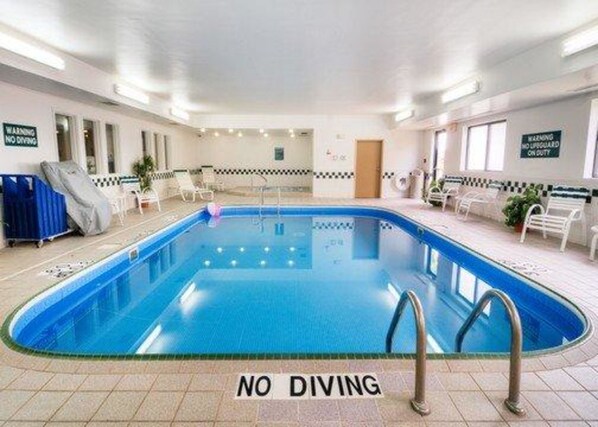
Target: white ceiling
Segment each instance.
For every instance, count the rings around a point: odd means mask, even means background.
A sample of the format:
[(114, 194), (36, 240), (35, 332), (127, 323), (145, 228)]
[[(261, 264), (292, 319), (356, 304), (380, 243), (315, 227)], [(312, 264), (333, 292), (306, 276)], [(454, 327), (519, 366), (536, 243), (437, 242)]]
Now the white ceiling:
[(39, 39), (101, 69), (118, 75), (143, 89), (197, 112), (251, 114), (314, 113), (389, 113), (406, 104), (457, 83), (483, 67), (495, 64), (550, 39), (568, 32), (598, 17), (598, 0), (280, 0), (0, 0), (0, 22)]

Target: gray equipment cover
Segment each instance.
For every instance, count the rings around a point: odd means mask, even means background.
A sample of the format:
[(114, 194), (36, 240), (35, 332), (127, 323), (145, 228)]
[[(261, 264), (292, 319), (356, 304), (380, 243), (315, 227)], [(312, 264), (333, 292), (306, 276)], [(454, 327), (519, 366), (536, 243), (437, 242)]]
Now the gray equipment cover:
[(107, 197), (98, 189), (89, 176), (78, 164), (72, 161), (58, 162), (44, 162), (40, 165), (51, 187), (65, 196), (67, 209), (67, 213), (83, 235), (94, 235), (104, 233), (111, 223), (112, 215), (111, 205)]

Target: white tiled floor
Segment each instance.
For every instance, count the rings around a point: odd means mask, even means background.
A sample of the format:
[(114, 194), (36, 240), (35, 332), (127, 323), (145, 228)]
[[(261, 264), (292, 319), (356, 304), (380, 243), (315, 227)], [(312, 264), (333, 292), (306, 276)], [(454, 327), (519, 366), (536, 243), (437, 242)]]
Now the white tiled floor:
[[(423, 418), (411, 411), (409, 404), (413, 379), (413, 362), (409, 360), (384, 360), (182, 361), (82, 361), (25, 356), (0, 345), (0, 425), (124, 425), (159, 425), (228, 426), (235, 425), (406, 426), (419, 425), (442, 426), (598, 426), (598, 338), (592, 336), (586, 342), (565, 351), (524, 360), (523, 395), (528, 415), (519, 419), (504, 409), (502, 401), (506, 395), (508, 364), (506, 360), (433, 360), (428, 362), (428, 399), (433, 411), (430, 416)], [(464, 224), (453, 216), (410, 200), (331, 200), (302, 198), (284, 200), (291, 204), (355, 204), (378, 205), (396, 210), (496, 260), (507, 263), (527, 261), (535, 265), (531, 278), (571, 299), (594, 320), (598, 312), (598, 263), (588, 261), (586, 248), (571, 246), (565, 254), (558, 253), (558, 242), (531, 235), (525, 245), (519, 245), (517, 235), (498, 224), (477, 218)], [(163, 213), (130, 214), (125, 227), (114, 226), (107, 234), (90, 238), (72, 237), (59, 239), (39, 250), (28, 244), (0, 251), (0, 320), (33, 295), (57, 282), (56, 278), (38, 275), (42, 271), (59, 263), (84, 260), (96, 261), (199, 208), (199, 204), (185, 204), (172, 199), (164, 202)], [(244, 371), (263, 372), (377, 372), (386, 397), (379, 400), (296, 402), (275, 401), (271, 402), (236, 401), (231, 398), (237, 374)], [(255, 203), (254, 199), (218, 194), (217, 201), (224, 204)]]

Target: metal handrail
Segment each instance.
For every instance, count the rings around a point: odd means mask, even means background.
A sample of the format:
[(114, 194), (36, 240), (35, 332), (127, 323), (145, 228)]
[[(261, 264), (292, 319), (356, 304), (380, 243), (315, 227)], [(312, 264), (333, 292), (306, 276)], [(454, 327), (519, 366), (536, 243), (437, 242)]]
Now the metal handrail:
[(391, 354), (393, 345), (393, 339), (400, 319), (407, 304), (410, 303), (414, 311), (416, 326), (416, 355), (415, 378), (415, 394), (413, 399), (411, 399), (411, 405), (414, 410), (421, 415), (427, 415), (431, 413), (430, 408), (425, 399), (426, 363), (426, 336), (425, 319), (421, 302), (413, 291), (409, 290), (402, 293), (394, 313), (386, 338), (386, 352)]
[(504, 402), (506, 407), (513, 413), (517, 415), (525, 415), (525, 409), (522, 405), (520, 399), (521, 374), (522, 354), (522, 329), (520, 317), (517, 308), (509, 296), (500, 290), (494, 289), (486, 291), (476, 305), (473, 310), (460, 329), (457, 334), (455, 343), (456, 347), (456, 352), (461, 352), (464, 338), (465, 335), (491, 300), (496, 297), (505, 307), (510, 321), (511, 334), (509, 380), (509, 393), (507, 398)]
[(254, 183), (254, 177), (257, 177), (262, 179), (263, 180), (263, 184), (259, 187), (263, 187), (267, 186), (268, 182), (267, 178), (261, 174), (256, 173), (252, 173), (250, 177), (251, 187), (253, 189), (255, 188)]

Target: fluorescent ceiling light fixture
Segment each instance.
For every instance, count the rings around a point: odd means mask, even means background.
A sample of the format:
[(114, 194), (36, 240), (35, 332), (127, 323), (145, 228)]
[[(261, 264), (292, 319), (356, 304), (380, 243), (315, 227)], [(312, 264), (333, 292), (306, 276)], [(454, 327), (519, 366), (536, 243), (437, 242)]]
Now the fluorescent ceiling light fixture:
[(185, 290), (182, 294), (179, 300), (181, 304), (184, 304), (191, 296), (196, 289), (196, 285), (195, 282), (190, 282), (187, 286)]
[(200, 130), (200, 132), (205, 133), (206, 132), (206, 128), (203, 128), (203, 126)]
[(568, 38), (563, 42), (562, 49), (562, 56), (564, 57), (569, 56), (587, 49), (592, 47), (598, 44), (598, 26), (595, 26), (572, 36)]
[(294, 133), (294, 129), (289, 129), (288, 132), (290, 133)]
[(219, 132), (215, 131), (217, 132), (214, 132), (214, 136), (217, 137), (221, 136), (220, 135)]
[(233, 133), (234, 131), (234, 129), (230, 128), (228, 130), (229, 133)]
[(262, 128), (260, 130), (259, 128), (259, 133), (262, 133), (263, 134), (265, 130)]
[(442, 103), (448, 103), (456, 100), (473, 94), (478, 92), (480, 88), (479, 82), (477, 80), (473, 80), (459, 85), (453, 88), (446, 91), (442, 94)]
[(269, 135), (268, 133), (264, 133), (263, 136), (267, 138)]
[(136, 354), (145, 354), (147, 350), (148, 350), (158, 337), (162, 330), (162, 328), (160, 324), (158, 324), (147, 337), (139, 347), (136, 351)]
[(395, 122), (400, 122), (410, 118), (414, 116), (414, 110), (406, 110), (399, 112), (395, 115), (394, 120), (395, 118)]
[(119, 84), (114, 85), (114, 91), (119, 95), (136, 101), (145, 104), (149, 104), (149, 96), (145, 93), (137, 89), (125, 85)]
[(65, 63), (63, 59), (56, 55), (50, 52), (6, 34), (0, 32), (0, 47), (16, 54), (27, 58), (59, 70), (65, 70)]
[(190, 117), (188, 112), (179, 108), (173, 106), (170, 110), (171, 115), (178, 118), (183, 120), (188, 121)]

